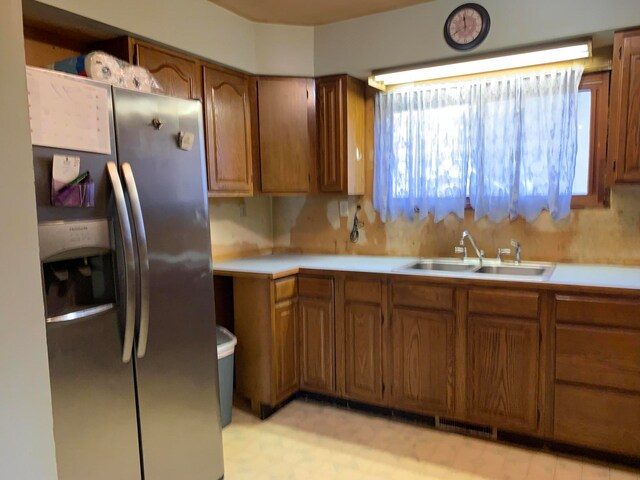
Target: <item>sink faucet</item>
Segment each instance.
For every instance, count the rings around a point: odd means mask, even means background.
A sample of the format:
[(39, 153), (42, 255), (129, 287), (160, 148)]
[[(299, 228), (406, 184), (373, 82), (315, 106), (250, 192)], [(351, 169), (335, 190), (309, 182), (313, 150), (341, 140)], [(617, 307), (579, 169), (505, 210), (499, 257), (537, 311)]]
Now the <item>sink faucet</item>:
[(522, 248), (520, 243), (516, 240), (512, 239), (510, 243), (514, 248), (515, 249), (514, 256), (514, 260), (516, 264), (522, 263), (521, 262), (521, 252)]
[(467, 248), (462, 246), (458, 246), (454, 248), (454, 253), (457, 254), (463, 254), (463, 258), (461, 259), (466, 260), (467, 258)]
[(465, 242), (465, 239), (468, 238), (479, 259), (481, 265), (484, 258), (484, 251), (479, 249), (476, 244), (473, 237), (470, 233), (469, 231), (465, 230), (462, 234), (460, 241), (460, 246), (464, 246)]
[(497, 252), (497, 256), (496, 258), (498, 262), (502, 262), (503, 259), (502, 258), (503, 255), (509, 255), (511, 254), (511, 250), (508, 248), (498, 248)]

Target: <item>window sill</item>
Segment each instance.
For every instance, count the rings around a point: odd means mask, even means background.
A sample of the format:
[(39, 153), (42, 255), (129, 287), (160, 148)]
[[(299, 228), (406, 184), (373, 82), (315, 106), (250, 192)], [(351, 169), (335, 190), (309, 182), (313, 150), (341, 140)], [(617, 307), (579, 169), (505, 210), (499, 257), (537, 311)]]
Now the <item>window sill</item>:
[[(584, 196), (573, 196), (571, 204), (571, 210), (596, 209), (602, 209), (609, 208), (608, 196), (605, 198), (599, 198), (595, 195), (586, 195)], [(473, 210), (473, 209), (468, 198), (464, 210)]]

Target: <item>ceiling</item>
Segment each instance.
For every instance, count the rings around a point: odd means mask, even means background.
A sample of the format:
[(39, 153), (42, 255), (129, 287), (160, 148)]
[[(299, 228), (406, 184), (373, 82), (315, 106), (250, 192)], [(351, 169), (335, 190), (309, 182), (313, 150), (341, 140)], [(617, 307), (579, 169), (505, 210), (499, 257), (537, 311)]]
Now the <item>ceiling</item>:
[(401, 8), (421, 3), (425, 3), (432, 0), (209, 0), (226, 9), (236, 13), (250, 20), (259, 22), (296, 25), (319, 25)]

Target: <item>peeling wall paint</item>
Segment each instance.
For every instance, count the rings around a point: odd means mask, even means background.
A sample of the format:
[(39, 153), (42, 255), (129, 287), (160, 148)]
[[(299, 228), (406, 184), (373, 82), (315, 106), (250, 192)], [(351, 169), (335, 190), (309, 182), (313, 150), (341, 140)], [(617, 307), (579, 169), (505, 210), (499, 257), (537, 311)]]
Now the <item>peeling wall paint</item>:
[(392, 222), (382, 223), (372, 209), (370, 197), (350, 198), (350, 202), (361, 201), (365, 226), (361, 229), (359, 242), (355, 245), (348, 240), (352, 224), (353, 208), (348, 219), (340, 218), (340, 228), (336, 230), (331, 222), (327, 222), (327, 210), (344, 197), (307, 197), (301, 209), (299, 199), (293, 206), (290, 198), (279, 198), (274, 203), (274, 230), (276, 241), (273, 246), (275, 250), (309, 253), (424, 256), (451, 257), (463, 230), (467, 229), (473, 234), (480, 248), (485, 250), (487, 257), (494, 257), (498, 248), (507, 248), (512, 237), (523, 244), (523, 260), (542, 260), (560, 262), (629, 264), (640, 265), (640, 186), (613, 189), (610, 208), (574, 210), (568, 218), (560, 222), (553, 222), (546, 212), (531, 224), (519, 219), (496, 224), (484, 219), (474, 222), (473, 211), (467, 211), (463, 220), (451, 215), (436, 225), (431, 218), (412, 221), (402, 218)]
[(213, 261), (263, 254), (271, 253), (273, 248), (273, 238), (272, 201), (270, 197), (258, 196), (259, 197), (209, 199), (209, 210), (212, 248)]
[[(471, 231), (480, 247), (485, 250), (487, 257), (494, 257), (498, 248), (509, 247), (510, 239), (516, 239), (523, 244), (523, 260), (587, 263), (603, 263), (640, 265), (640, 186), (617, 187), (612, 191), (610, 208), (574, 210), (568, 218), (554, 223), (546, 212), (531, 224), (519, 219), (496, 224), (484, 219), (475, 223), (472, 210), (467, 211), (463, 220), (451, 215), (436, 225), (431, 218), (410, 221), (402, 217), (394, 222), (382, 223), (372, 206), (370, 193), (363, 197), (323, 196), (229, 199), (210, 200), (212, 247), (214, 261), (277, 252), (379, 255), (434, 256), (451, 257), (464, 229)], [(359, 243), (354, 244), (348, 239), (357, 203), (363, 206), (359, 213), (361, 223)], [(349, 218), (339, 217), (339, 200), (349, 200)]]

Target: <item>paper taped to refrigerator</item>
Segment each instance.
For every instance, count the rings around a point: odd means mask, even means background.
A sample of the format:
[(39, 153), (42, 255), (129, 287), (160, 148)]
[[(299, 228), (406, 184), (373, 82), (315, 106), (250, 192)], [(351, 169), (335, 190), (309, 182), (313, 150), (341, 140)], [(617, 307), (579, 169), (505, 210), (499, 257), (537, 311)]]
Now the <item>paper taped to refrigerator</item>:
[(107, 154), (111, 154), (111, 136), (109, 120), (110, 102), (107, 88), (98, 86), (63, 75), (53, 75), (49, 72), (27, 68), (27, 82), (32, 144), (57, 148)]

